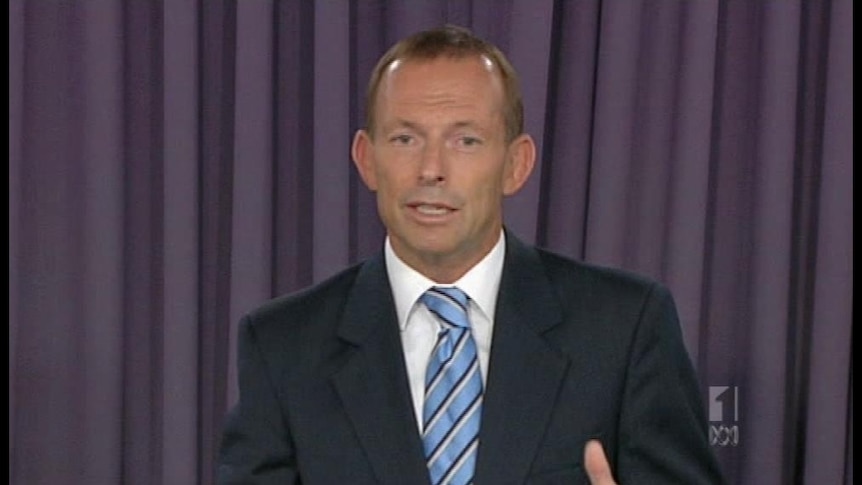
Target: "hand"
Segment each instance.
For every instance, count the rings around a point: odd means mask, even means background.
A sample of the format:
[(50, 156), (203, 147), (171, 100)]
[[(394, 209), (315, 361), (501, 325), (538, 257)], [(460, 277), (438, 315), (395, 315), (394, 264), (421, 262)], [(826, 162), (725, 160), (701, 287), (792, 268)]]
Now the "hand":
[(611, 472), (610, 466), (604, 453), (601, 443), (597, 440), (591, 440), (585, 445), (584, 458), (585, 468), (591, 484), (594, 485), (616, 485)]

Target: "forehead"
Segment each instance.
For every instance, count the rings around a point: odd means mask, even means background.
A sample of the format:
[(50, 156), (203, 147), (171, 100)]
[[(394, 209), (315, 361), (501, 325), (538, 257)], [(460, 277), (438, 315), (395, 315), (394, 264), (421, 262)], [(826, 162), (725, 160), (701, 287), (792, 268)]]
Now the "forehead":
[(494, 62), (485, 54), (449, 55), (443, 54), (435, 57), (425, 58), (399, 58), (392, 61), (384, 70), (384, 76), (395, 72), (406, 65), (429, 64), (452, 64), (461, 66), (468, 64), (481, 66), (487, 73), (492, 73), (496, 70)]
[(499, 70), (490, 59), (482, 54), (462, 57), (451, 57), (445, 56), (432, 59), (399, 59), (392, 62), (386, 69), (382, 78), (378, 98), (388, 103), (414, 100), (455, 99), (471, 100), (479, 103), (486, 101), (495, 103), (503, 101), (503, 84)]

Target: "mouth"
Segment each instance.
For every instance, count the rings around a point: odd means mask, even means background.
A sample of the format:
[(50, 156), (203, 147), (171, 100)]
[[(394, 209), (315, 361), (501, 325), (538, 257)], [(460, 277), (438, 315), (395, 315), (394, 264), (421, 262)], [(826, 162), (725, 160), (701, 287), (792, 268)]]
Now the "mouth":
[(426, 220), (437, 220), (450, 215), (457, 211), (455, 208), (445, 204), (428, 202), (413, 202), (406, 205), (418, 218)]
[(455, 210), (447, 206), (434, 204), (412, 204), (411, 207), (415, 210), (421, 214), (434, 216), (435, 215), (443, 215), (454, 211)]

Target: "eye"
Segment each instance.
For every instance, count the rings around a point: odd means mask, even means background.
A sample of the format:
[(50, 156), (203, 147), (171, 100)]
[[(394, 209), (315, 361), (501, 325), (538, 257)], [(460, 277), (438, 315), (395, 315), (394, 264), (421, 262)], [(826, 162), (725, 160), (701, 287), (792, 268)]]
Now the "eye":
[(410, 145), (414, 141), (414, 137), (410, 135), (406, 134), (398, 134), (393, 136), (389, 138), (390, 143), (396, 145), (405, 146)]
[(455, 144), (457, 148), (464, 149), (472, 150), (478, 148), (483, 145), (483, 141), (480, 137), (465, 135), (457, 138), (456, 137)]

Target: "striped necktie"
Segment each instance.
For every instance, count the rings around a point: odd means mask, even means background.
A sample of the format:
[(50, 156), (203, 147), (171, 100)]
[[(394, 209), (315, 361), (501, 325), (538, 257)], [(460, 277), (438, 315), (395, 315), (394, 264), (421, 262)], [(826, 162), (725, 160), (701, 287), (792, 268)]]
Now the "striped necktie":
[(426, 372), (423, 412), (423, 440), (426, 459), (432, 483), (436, 485), (458, 485), (471, 483), (474, 475), (478, 444), (482, 399), (482, 385), (476, 345), (471, 333), (467, 312), (468, 298), (464, 292), (455, 287), (433, 287), (419, 298), (439, 320), (440, 326), (437, 342), (432, 352)]

